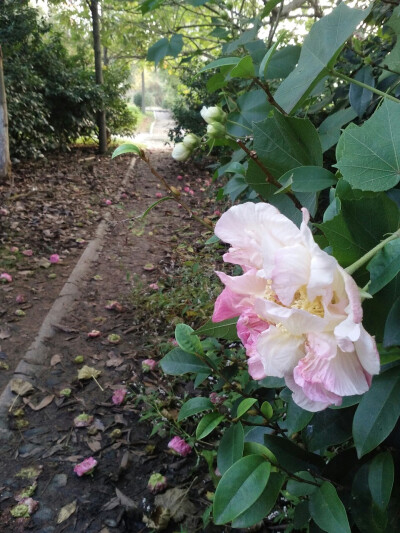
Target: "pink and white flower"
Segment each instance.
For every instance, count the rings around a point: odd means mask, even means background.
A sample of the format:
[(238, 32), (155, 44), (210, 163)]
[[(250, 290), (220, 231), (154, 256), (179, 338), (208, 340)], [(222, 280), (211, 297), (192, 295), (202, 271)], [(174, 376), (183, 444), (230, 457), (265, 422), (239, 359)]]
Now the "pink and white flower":
[(57, 254), (52, 254), (49, 259), (50, 263), (55, 264), (60, 262), (60, 256)]
[(80, 477), (86, 474), (91, 474), (94, 469), (98, 463), (97, 460), (92, 457), (90, 457), (77, 464), (74, 468), (74, 472), (78, 475), (76, 476)]
[(112, 401), (114, 405), (120, 405), (124, 402), (127, 391), (126, 389), (118, 389), (116, 390), (115, 390), (112, 397)]
[(142, 371), (145, 372), (153, 371), (155, 368), (157, 364), (157, 363), (155, 360), (151, 359), (147, 359), (143, 361), (142, 362)]
[(4, 280), (4, 282), (11, 283), (13, 280), (12, 276), (9, 274), (5, 272), (4, 272), (0, 274), (0, 280)]
[(309, 212), (303, 208), (303, 220), (300, 229), (273, 206), (262, 203), (247, 203), (230, 208), (217, 222), (215, 232), (220, 239), (232, 245), (223, 260), (242, 266), (243, 275), (233, 277), (217, 272), (225, 288), (216, 301), (213, 317), (214, 322), (239, 316), (237, 330), (249, 358), (249, 373), (256, 380), (267, 376), (284, 377), (287, 386), (293, 391), (293, 399), (299, 406), (310, 411), (319, 411), (331, 405), (341, 405), (343, 396), (366, 393), (371, 383), (372, 375), (379, 373), (380, 363), (375, 341), (362, 326), (362, 310), (358, 287), (354, 281), (332, 256), (321, 250), (315, 242), (308, 226)]
[(168, 444), (168, 448), (169, 448), (178, 454), (184, 457), (188, 455), (192, 452), (192, 447), (188, 444), (187, 444), (185, 440), (178, 436), (174, 436)]

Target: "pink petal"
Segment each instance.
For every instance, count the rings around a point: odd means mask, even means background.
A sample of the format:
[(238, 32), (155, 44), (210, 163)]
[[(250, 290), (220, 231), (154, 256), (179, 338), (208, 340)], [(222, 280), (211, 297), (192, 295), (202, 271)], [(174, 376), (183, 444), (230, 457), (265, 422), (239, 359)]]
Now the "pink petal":
[(301, 336), (294, 336), (280, 327), (276, 327), (271, 325), (268, 330), (260, 334), (256, 344), (256, 348), (262, 362), (266, 376), (283, 377), (292, 372), (297, 363), (304, 355), (304, 338)]
[(114, 404), (115, 405), (121, 405), (124, 401), (127, 391), (126, 389), (119, 389), (115, 390), (112, 397), (112, 401)]
[(95, 467), (98, 463), (93, 457), (89, 457), (74, 467), (74, 471), (78, 476), (79, 477), (83, 476), (83, 475), (91, 472)]
[(185, 440), (178, 436), (176, 436), (168, 443), (168, 447), (180, 455), (184, 457), (188, 455), (192, 452), (192, 447), (188, 444), (185, 441)]
[(52, 254), (49, 259), (50, 263), (55, 264), (59, 262), (60, 260), (60, 256), (57, 254)]
[(12, 276), (9, 274), (4, 272), (0, 275), (0, 279), (4, 279), (6, 282), (11, 283), (13, 280)]

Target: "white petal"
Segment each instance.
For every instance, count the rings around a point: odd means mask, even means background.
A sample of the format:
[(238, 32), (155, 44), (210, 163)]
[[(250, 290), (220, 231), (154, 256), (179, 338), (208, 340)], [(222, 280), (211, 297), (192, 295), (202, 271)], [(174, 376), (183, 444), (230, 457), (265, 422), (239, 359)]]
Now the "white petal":
[(257, 276), (255, 270), (253, 269), (240, 276), (229, 276), (222, 272), (216, 271), (216, 273), (224, 285), (233, 292), (245, 296), (257, 296), (261, 297), (264, 295), (266, 287), (266, 280)]
[(379, 374), (380, 368), (380, 363), (379, 354), (376, 345), (375, 340), (372, 336), (367, 333), (363, 326), (361, 326), (361, 331), (359, 339), (355, 343), (355, 348), (359, 360), (364, 369), (371, 375)]
[(306, 248), (298, 243), (293, 246), (287, 246), (278, 250), (275, 255), (275, 263), (274, 268), (271, 274), (272, 283), (272, 287), (276, 293), (280, 301), (287, 306), (291, 304), (295, 294), (302, 286), (307, 284), (310, 276), (310, 258)]
[(261, 317), (271, 323), (276, 324), (280, 323), (293, 335), (300, 335), (308, 333), (312, 331), (323, 331), (327, 322), (322, 318), (300, 309), (287, 308), (268, 300), (260, 299), (256, 299), (254, 306), (255, 312)]
[(293, 393), (292, 397), (294, 402), (303, 409), (307, 411), (313, 412), (317, 412), (323, 410), (332, 405), (332, 402), (321, 402), (315, 401), (307, 397), (301, 387), (296, 384), (292, 376), (285, 376), (285, 381), (287, 386)]
[(260, 334), (257, 341), (256, 348), (264, 367), (265, 373), (268, 376), (282, 377), (291, 372), (296, 365), (299, 359), (304, 356), (304, 338), (291, 335), (271, 325), (268, 330)]

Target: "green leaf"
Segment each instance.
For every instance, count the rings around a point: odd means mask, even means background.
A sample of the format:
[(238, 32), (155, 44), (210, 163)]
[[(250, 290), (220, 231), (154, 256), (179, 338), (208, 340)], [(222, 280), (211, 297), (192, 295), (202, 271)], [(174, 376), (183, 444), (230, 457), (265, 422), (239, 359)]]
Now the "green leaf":
[(334, 174), (323, 168), (318, 166), (303, 166), (294, 168), (285, 173), (279, 180), (284, 189), (289, 186), (293, 192), (317, 192), (337, 184), (337, 180), (334, 175)]
[(169, 41), (166, 36), (158, 41), (148, 49), (147, 57), (146, 59), (153, 62), (157, 65), (159, 63), (167, 56), (177, 57), (183, 47), (183, 39), (182, 35), (178, 34), (174, 34)]
[[(277, 464), (277, 460), (273, 453), (264, 445), (257, 442), (245, 442), (244, 445), (243, 454), (245, 456), (254, 454), (263, 456), (273, 464), (275, 465)], [(247, 439), (247, 434), (246, 437)]]
[(319, 489), (314, 492), (310, 498), (309, 508), (311, 516), (319, 527), (328, 533), (351, 533), (350, 527), (344, 505), (338, 496), (335, 488), (330, 482), (324, 482)]
[(262, 19), (268, 16), (275, 7), (279, 4), (281, 0), (268, 0), (265, 4), (263, 10), (260, 15), (260, 19)]
[(230, 42), (223, 46), (223, 54), (231, 54), (241, 46), (243, 46), (251, 42), (256, 40), (257, 34), (259, 30), (259, 22), (254, 24), (253, 28), (245, 31), (240, 35), (238, 39)]
[(289, 437), (301, 430), (310, 422), (313, 417), (314, 413), (304, 410), (295, 403), (291, 397), (287, 407), (287, 412), (285, 421)]
[(384, 100), (382, 104), (368, 120), (361, 127), (351, 123), (344, 131), (337, 146), (337, 162), (336, 166), (341, 172), (344, 178), (354, 188), (366, 191), (386, 191), (396, 186), (400, 179), (400, 130), (399, 126), (400, 116), (400, 103)]
[(232, 202), (236, 200), (240, 195), (243, 192), (249, 187), (245, 180), (243, 176), (236, 175), (228, 181), (223, 190), (225, 195), (229, 196)]
[(235, 318), (229, 319), (216, 323), (209, 321), (203, 326), (196, 330), (197, 335), (211, 336), (216, 338), (220, 338), (228, 340), (238, 340), (237, 331), (237, 322), (238, 318), (236, 316)]
[(394, 479), (394, 465), (391, 453), (387, 451), (379, 454), (375, 456), (369, 467), (368, 478), (368, 483), (372, 498), (378, 507), (383, 510), (386, 509), (389, 503), (393, 487)]
[(361, 533), (381, 533), (386, 531), (387, 517), (386, 511), (380, 508), (373, 500), (369, 487), (369, 464), (364, 464), (357, 471), (353, 479), (351, 494), (351, 514), (357, 526)]
[(112, 155), (112, 159), (120, 155), (128, 153), (133, 153), (142, 157), (143, 153), (143, 151), (137, 146), (133, 144), (124, 144), (115, 149)]
[[(356, 111), (359, 117), (362, 117), (366, 111), (372, 100), (373, 94), (371, 91), (360, 86), (355, 84), (350, 84), (349, 97), (350, 104), (352, 108)], [(372, 87), (375, 87), (375, 79), (374, 79), (372, 67), (367, 65), (362, 68), (358, 71), (354, 77), (354, 79)]]
[(193, 335), (194, 331), (191, 327), (185, 324), (178, 324), (175, 329), (175, 337), (178, 344), (182, 350), (189, 353), (194, 355), (199, 354), (203, 354), (203, 350), (200, 339), (195, 335)]
[(288, 171), (301, 166), (322, 166), (322, 150), (317, 131), (309, 119), (304, 119), (285, 116), (278, 112), (275, 112), (273, 117), (267, 119), (253, 124), (254, 140), (254, 149), (262, 162), (273, 175), (277, 179)]
[(278, 39), (268, 50), (263, 58), (259, 68), (259, 77), (261, 78), (265, 78), (269, 64), (275, 52), (277, 47), (282, 39)]
[(209, 93), (213, 93), (225, 86), (227, 83), (225, 80), (225, 75), (224, 77), (221, 73), (217, 73), (207, 80), (206, 86), (207, 90)]
[(213, 404), (208, 398), (200, 397), (196, 397), (190, 399), (182, 405), (178, 417), (178, 423), (186, 418), (194, 415), (200, 412), (213, 408)]
[(258, 523), (269, 514), (276, 502), (283, 484), (285, 480), (285, 476), (283, 474), (276, 472), (271, 472), (267, 485), (262, 493), (252, 506), (234, 520), (232, 524), (232, 528), (248, 528)]
[(352, 437), (352, 425), (354, 409), (343, 409), (335, 410), (329, 409), (316, 413), (305, 431), (305, 441), (307, 448), (311, 451), (317, 451), (332, 445), (340, 444)]
[[(296, 473), (296, 476), (306, 481), (302, 482), (296, 479), (289, 479), (289, 480), (286, 486), (286, 489), (292, 496), (299, 497), (307, 496), (312, 494), (319, 488), (315, 485), (316, 481), (315, 479), (308, 471), (301, 471)], [(315, 484), (307, 483), (309, 481)]]
[(259, 89), (249, 91), (240, 96), (236, 101), (238, 109), (228, 115), (226, 125), (228, 134), (234, 137), (245, 137), (252, 134), (252, 123), (260, 121), (274, 108), (268, 102), (263, 90)]
[(240, 174), (244, 176), (246, 171), (246, 170), (243, 164), (233, 161), (226, 165), (223, 172), (224, 174), (231, 173)]
[(371, 260), (366, 269), (370, 272), (371, 283), (368, 287), (368, 292), (373, 295), (379, 291), (393, 279), (397, 275), (400, 270), (400, 239), (396, 239), (386, 244), (384, 248)]
[(286, 438), (280, 437), (274, 435), (266, 434), (264, 437), (265, 446), (274, 454), (277, 459), (278, 463), (282, 465), (287, 470), (292, 473), (304, 470), (319, 470), (323, 468), (324, 462), (320, 456), (307, 452), (293, 442)]
[(237, 409), (237, 417), (239, 418), (245, 414), (257, 401), (257, 399), (251, 398), (244, 398), (240, 403)]
[(268, 420), (273, 417), (273, 409), (271, 405), (268, 401), (264, 401), (262, 404), (260, 409), (265, 418)]
[(258, 499), (263, 492), (267, 484), (271, 468), (270, 463), (266, 462), (263, 457), (256, 455), (250, 455), (242, 458), (229, 468), (219, 482), (215, 495), (213, 505), (213, 514), (215, 524), (222, 525), (234, 520), (252, 506)]
[(198, 71), (197, 75), (203, 72), (223, 66), (237, 65), (240, 61), (240, 57), (225, 57), (218, 59), (209, 63), (206, 65), (201, 69)]
[(224, 415), (220, 415), (219, 413), (211, 413), (204, 416), (200, 421), (196, 429), (196, 440), (200, 440), (204, 438), (212, 432), (224, 419)]
[(224, 432), (218, 448), (217, 457), (217, 466), (222, 475), (235, 463), (243, 456), (244, 442), (244, 433), (243, 428), (240, 422), (232, 425)]
[(400, 297), (395, 300), (392, 306), (387, 317), (385, 325), (383, 342), (385, 349), (393, 346), (400, 346), (400, 330), (399, 326), (400, 320)]
[(319, 126), (318, 130), (323, 152), (326, 151), (338, 142), (341, 132), (341, 128), (356, 117), (357, 113), (350, 107), (340, 110), (328, 116)]
[(275, 52), (269, 63), (267, 71), (265, 77), (265, 79), (269, 80), (286, 78), (293, 70), (298, 62), (301, 50), (301, 47), (298, 45), (291, 45), (284, 47)]
[(238, 64), (230, 71), (230, 76), (233, 78), (245, 78), (243, 79), (252, 78), (255, 76), (255, 71), (253, 62), (251, 56), (248, 55), (242, 58)]
[(371, 388), (363, 397), (356, 411), (353, 422), (353, 435), (358, 457), (361, 457), (377, 447), (389, 434), (393, 429), (397, 421), (400, 414), (400, 405), (399, 401), (400, 393), (400, 367), (396, 367), (380, 375), (374, 377)]
[(209, 372), (209, 367), (201, 359), (178, 348), (176, 348), (171, 351), (161, 360), (160, 364), (162, 369), (166, 374), (175, 375), (182, 375), (188, 373), (200, 373), (204, 374)]
[(340, 3), (332, 12), (315, 23), (305, 39), (297, 68), (286, 78), (275, 93), (275, 99), (286, 112), (294, 112), (310, 94), (314, 88), (326, 75), (326, 69), (333, 66), (344, 44), (355, 30), (360, 22), (368, 15), (370, 8), (363, 10), (349, 8), (344, 3)]

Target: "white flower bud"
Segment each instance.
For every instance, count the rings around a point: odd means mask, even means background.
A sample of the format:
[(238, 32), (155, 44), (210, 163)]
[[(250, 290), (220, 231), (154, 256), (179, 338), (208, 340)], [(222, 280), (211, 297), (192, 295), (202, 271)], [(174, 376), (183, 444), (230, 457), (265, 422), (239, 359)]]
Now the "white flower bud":
[(183, 142), (184, 146), (190, 150), (192, 150), (196, 148), (200, 145), (201, 140), (198, 136), (192, 133), (188, 133), (183, 139)]
[(200, 112), (201, 115), (204, 120), (209, 124), (211, 124), (217, 122), (224, 122), (226, 119), (226, 113), (220, 108), (216, 106), (212, 106), (214, 107), (203, 107)]
[(178, 161), (183, 161), (187, 160), (190, 156), (191, 154), (191, 150), (189, 149), (182, 142), (176, 144), (171, 154), (174, 159)]
[(218, 122), (215, 122), (211, 124), (208, 124), (207, 129), (207, 133), (210, 138), (221, 138), (225, 136), (226, 130), (225, 126)]

